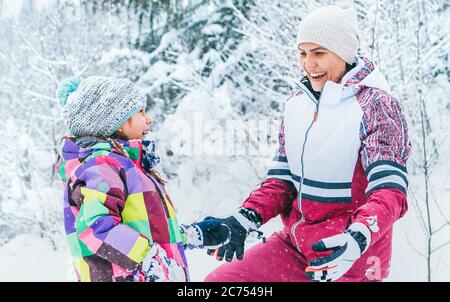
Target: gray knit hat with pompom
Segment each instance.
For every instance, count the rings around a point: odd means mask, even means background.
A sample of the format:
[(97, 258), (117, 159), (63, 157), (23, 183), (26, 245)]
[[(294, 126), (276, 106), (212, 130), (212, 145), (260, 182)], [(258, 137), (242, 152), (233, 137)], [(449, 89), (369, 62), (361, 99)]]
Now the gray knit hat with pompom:
[(62, 106), (62, 114), (64, 121), (69, 129), (71, 135), (78, 137), (85, 136), (110, 136), (126, 121), (136, 113), (145, 108), (146, 102), (145, 95), (130, 81), (126, 79), (119, 79), (94, 76), (83, 79), (73, 77), (62, 81), (57, 90), (57, 97)]

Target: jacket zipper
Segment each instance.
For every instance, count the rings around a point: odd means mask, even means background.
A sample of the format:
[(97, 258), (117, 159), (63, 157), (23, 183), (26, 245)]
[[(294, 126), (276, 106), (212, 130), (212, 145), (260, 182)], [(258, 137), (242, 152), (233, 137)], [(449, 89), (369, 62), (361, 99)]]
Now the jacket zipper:
[(300, 248), (299, 247), (298, 241), (295, 235), (295, 231), (298, 225), (304, 221), (305, 220), (301, 205), (302, 195), (302, 186), (304, 178), (304, 166), (303, 159), (305, 148), (307, 141), (309, 132), (312, 127), (317, 120), (319, 109), (320, 97), (317, 103), (311, 96), (311, 95), (302, 88), (301, 88), (299, 84), (300, 89), (304, 91), (315, 104), (316, 106), (315, 110), (313, 114), (313, 118), (305, 134), (304, 142), (303, 142), (300, 159), (301, 159), (301, 163), (302, 167), (301, 176), (299, 184), (298, 194), (297, 201), (298, 208), (301, 215), (301, 219), (294, 224), (291, 228), (291, 233), (293, 238), (294, 238), (296, 246), (298, 251), (301, 252)]

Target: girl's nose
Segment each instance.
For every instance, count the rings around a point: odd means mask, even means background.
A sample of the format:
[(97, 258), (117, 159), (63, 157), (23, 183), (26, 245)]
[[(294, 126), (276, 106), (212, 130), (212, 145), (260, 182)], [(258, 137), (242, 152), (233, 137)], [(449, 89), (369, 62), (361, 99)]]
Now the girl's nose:
[(146, 117), (147, 123), (149, 126), (153, 123), (153, 122), (152, 118), (147, 115)]

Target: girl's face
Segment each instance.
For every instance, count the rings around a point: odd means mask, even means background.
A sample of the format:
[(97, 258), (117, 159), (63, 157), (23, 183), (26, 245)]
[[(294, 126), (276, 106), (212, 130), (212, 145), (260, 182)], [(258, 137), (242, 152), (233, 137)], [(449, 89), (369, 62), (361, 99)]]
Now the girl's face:
[(120, 135), (129, 140), (136, 139), (142, 139), (145, 135), (149, 133), (151, 124), (154, 122), (145, 112), (143, 108), (142, 110), (137, 113), (130, 118), (123, 124), (119, 127), (118, 131)]
[(299, 52), (299, 62), (300, 66), (305, 72), (312, 86), (315, 91), (321, 92), (326, 81), (332, 81), (340, 84), (340, 82), (345, 73), (346, 66), (346, 62), (333, 52), (315, 43), (302, 43), (298, 46)]

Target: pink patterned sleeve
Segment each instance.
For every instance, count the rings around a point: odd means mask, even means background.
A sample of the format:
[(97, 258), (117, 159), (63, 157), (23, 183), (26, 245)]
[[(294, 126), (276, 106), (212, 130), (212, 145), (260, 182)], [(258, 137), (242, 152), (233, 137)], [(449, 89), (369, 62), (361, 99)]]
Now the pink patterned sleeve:
[(411, 143), (409, 140), (407, 123), (400, 106), (397, 100), (381, 90), (369, 89), (362, 97), (360, 101), (364, 112), (360, 130), (361, 148), (360, 153), (362, 164), (369, 182), (366, 192), (367, 195), (378, 189), (385, 188), (391, 188), (400, 190), (406, 194), (408, 183), (407, 177), (406, 162), (411, 152)]
[(354, 211), (352, 215), (352, 222), (361, 222), (371, 230), (371, 245), (387, 233), (392, 227), (394, 223), (406, 213), (408, 207), (406, 194), (408, 184), (406, 162), (411, 151), (411, 144), (409, 140), (407, 124), (398, 101), (384, 92), (373, 89), (369, 89), (360, 99), (364, 114), (361, 123), (360, 139), (361, 143), (360, 158), (368, 180), (368, 185), (366, 191), (368, 198), (366, 203)]

